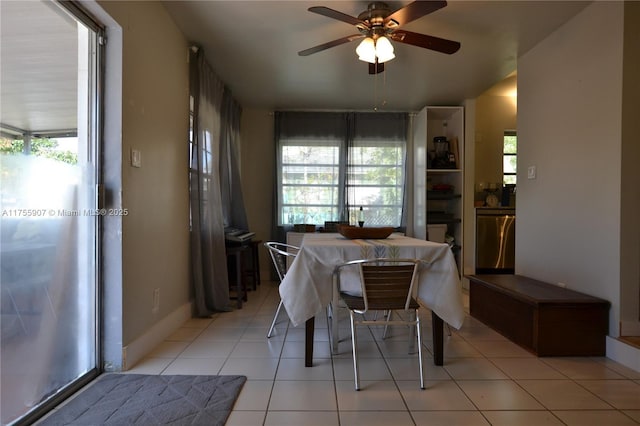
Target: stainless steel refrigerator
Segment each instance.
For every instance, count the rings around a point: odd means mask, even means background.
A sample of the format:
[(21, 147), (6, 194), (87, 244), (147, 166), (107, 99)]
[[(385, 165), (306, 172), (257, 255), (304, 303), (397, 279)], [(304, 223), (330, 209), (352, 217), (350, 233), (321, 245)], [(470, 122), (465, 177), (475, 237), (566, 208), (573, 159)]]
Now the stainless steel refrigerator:
[(515, 208), (477, 208), (476, 213), (476, 274), (493, 273), (501, 273), (510, 274), (514, 273), (515, 259)]

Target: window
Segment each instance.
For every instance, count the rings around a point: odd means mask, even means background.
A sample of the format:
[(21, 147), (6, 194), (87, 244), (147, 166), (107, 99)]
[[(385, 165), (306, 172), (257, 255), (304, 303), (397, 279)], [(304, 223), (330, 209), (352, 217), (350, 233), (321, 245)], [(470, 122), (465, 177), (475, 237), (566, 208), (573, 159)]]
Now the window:
[(277, 137), (278, 143), (278, 225), (307, 224), (323, 225), (327, 221), (350, 221), (355, 224), (358, 209), (363, 206), (365, 224), (372, 226), (401, 226), (404, 196), (406, 137), (406, 114), (356, 113), (343, 114), (327, 113), (279, 113)]
[(508, 130), (504, 132), (503, 143), (503, 185), (516, 185), (517, 158), (517, 132)]
[(339, 220), (341, 205), (340, 183), (345, 181), (340, 176), (340, 146), (339, 141), (313, 141), (291, 140), (282, 145), (280, 154), (281, 164), (281, 204), (279, 224), (292, 224), (297, 223), (322, 224), (326, 221)]
[(348, 174), (349, 201), (351, 199), (351, 218), (354, 218), (354, 210), (364, 207), (364, 219), (366, 224), (373, 226), (400, 226), (401, 222), (403, 200), (405, 148), (404, 143), (397, 141), (382, 142), (362, 140), (357, 142), (354, 147), (350, 148)]
[[(209, 191), (211, 186), (213, 167), (214, 169), (213, 140), (214, 136), (209, 129), (203, 128), (200, 137), (200, 146), (196, 145), (194, 130), (195, 100), (193, 94), (191, 94), (189, 100), (190, 105), (189, 110), (189, 175), (191, 196), (198, 197), (204, 212), (211, 208), (209, 201), (210, 197)], [(190, 230), (192, 230), (193, 220), (193, 211), (190, 210)], [(200, 190), (191, 190), (194, 186)], [(201, 186), (197, 183), (201, 179)], [(191, 58), (194, 60), (195, 56)]]

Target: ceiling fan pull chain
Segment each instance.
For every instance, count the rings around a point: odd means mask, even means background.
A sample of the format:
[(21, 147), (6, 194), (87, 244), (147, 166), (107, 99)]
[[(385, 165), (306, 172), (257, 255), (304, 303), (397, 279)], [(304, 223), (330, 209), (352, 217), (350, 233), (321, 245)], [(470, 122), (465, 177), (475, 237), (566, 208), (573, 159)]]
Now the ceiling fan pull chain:
[(384, 108), (386, 105), (387, 94), (386, 81), (386, 77), (387, 73), (383, 73), (383, 77), (382, 75), (383, 80), (383, 84), (382, 97), (383, 97), (381, 105)]
[(374, 111), (378, 112), (378, 98), (377, 94), (378, 90), (378, 77), (379, 73), (375, 73), (377, 74), (374, 74)]

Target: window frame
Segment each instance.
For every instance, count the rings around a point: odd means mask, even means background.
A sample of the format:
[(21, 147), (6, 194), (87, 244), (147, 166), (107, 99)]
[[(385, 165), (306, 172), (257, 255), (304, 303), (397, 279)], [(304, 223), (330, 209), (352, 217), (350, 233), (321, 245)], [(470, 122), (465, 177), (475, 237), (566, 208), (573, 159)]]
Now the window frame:
[[(517, 182), (517, 130), (505, 130), (503, 134), (502, 154), (503, 162), (503, 170), (502, 174), (503, 178), (503, 185), (515, 185)], [(506, 137), (516, 137), (516, 152), (513, 153), (505, 151), (506, 145)], [(505, 172), (504, 167), (505, 162), (506, 163), (507, 159), (511, 160), (512, 158), (516, 158), (514, 170), (513, 172)], [(513, 177), (513, 181), (507, 182), (507, 177)]]
[[(351, 170), (360, 168), (365, 169), (392, 169), (399, 172), (393, 183), (371, 182), (356, 183), (352, 178), (346, 190), (355, 192), (347, 196), (354, 204), (349, 206), (351, 218), (355, 218), (361, 204), (365, 209), (364, 215), (365, 222), (373, 226), (391, 226), (398, 227), (402, 225), (402, 215), (403, 211), (406, 181), (407, 142), (399, 140), (386, 140), (358, 138), (350, 148), (350, 157), (347, 169)], [(395, 161), (391, 162), (384, 162), (372, 164), (355, 162), (356, 155), (353, 151), (362, 148), (391, 148), (396, 150)], [(392, 204), (386, 203), (375, 203), (357, 200), (355, 195), (359, 188), (363, 189), (370, 188), (378, 188), (378, 195), (384, 195), (384, 189), (392, 188), (400, 192), (396, 196), (396, 202)], [(395, 222), (388, 222), (380, 221), (380, 213), (385, 209), (391, 209), (395, 211)], [(379, 213), (377, 218), (372, 215), (373, 211)], [(371, 213), (367, 214), (367, 208)]]
[[(285, 213), (285, 209), (291, 209), (297, 207), (302, 207), (323, 208), (330, 207), (338, 217), (344, 208), (343, 198), (340, 189), (345, 187), (345, 177), (344, 168), (340, 166), (343, 160), (344, 141), (336, 138), (319, 138), (315, 139), (306, 139), (298, 138), (284, 139), (280, 141), (277, 154), (278, 162), (277, 176), (279, 192), (278, 197), (277, 216), (277, 222), (278, 226), (292, 225), (295, 223), (311, 223), (305, 219), (301, 222), (295, 216), (291, 218), (291, 213)], [(337, 167), (337, 182), (312, 184), (308, 183), (303, 183), (287, 182), (285, 178), (284, 167), (301, 167), (304, 169), (308, 167), (318, 168), (323, 167)], [(337, 150), (337, 154), (333, 155), (334, 163), (302, 163), (284, 162), (284, 148), (287, 147), (312, 147)], [(304, 188), (330, 188), (332, 192), (337, 193), (337, 204), (315, 203), (316, 204), (302, 203), (289, 203), (286, 196), (285, 188)], [(317, 225), (321, 223), (314, 223)]]

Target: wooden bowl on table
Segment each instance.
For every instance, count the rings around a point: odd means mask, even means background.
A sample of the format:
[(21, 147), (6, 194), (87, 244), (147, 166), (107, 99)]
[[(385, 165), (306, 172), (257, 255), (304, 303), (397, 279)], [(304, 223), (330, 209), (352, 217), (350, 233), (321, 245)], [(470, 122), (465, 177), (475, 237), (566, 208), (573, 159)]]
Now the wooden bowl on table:
[(338, 227), (338, 232), (346, 238), (351, 239), (384, 239), (388, 237), (394, 232), (394, 227), (359, 227), (346, 225), (342, 225)]

